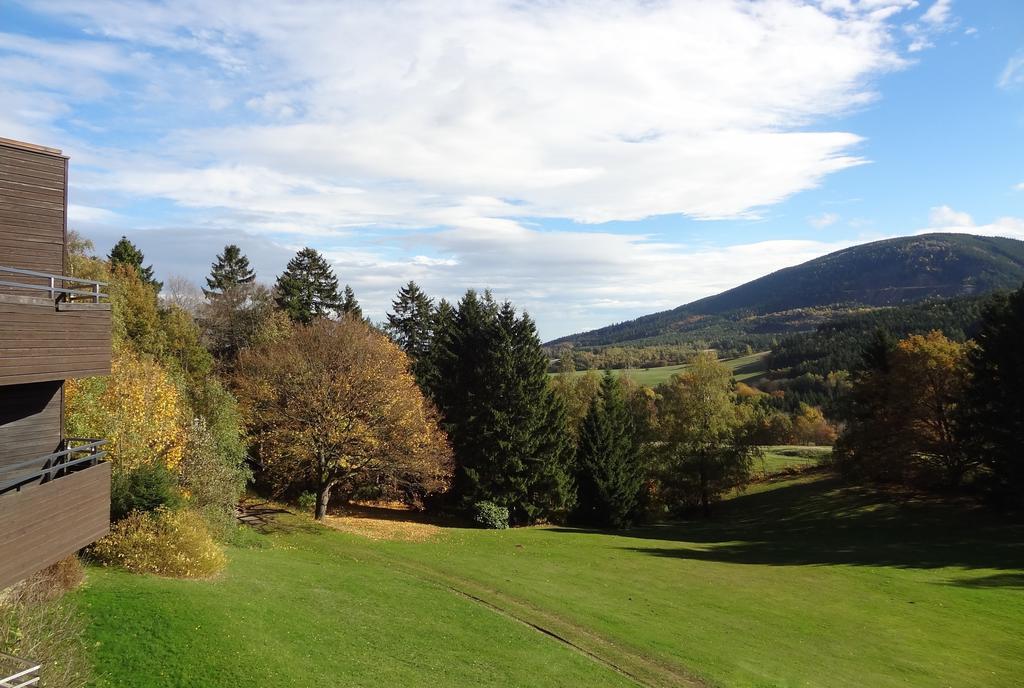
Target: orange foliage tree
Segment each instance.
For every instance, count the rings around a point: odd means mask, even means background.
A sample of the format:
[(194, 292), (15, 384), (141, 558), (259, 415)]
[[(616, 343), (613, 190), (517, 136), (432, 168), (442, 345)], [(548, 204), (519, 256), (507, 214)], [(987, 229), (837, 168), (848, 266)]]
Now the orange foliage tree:
[(278, 490), (311, 485), (317, 495), (316, 518), (323, 518), (333, 492), (349, 499), (361, 493), (413, 501), (448, 488), (453, 468), (452, 457), (446, 436), (438, 427), (436, 410), (423, 396), (410, 372), (408, 357), (387, 338), (357, 318), (347, 318), (340, 323), (322, 319), (310, 325), (297, 327), (287, 336), (241, 352), (235, 374), (236, 392), (246, 417), (252, 439), (266, 475)]

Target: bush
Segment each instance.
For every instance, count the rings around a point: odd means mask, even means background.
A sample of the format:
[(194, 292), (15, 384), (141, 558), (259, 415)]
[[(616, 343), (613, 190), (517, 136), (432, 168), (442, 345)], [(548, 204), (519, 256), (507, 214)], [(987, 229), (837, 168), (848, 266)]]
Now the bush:
[(211, 535), (202, 516), (190, 510), (171, 510), (161, 507), (151, 512), (136, 511), (115, 525), (110, 535), (97, 542), (93, 550), (94, 556), (103, 564), (116, 565), (137, 573), (153, 573), (164, 576), (184, 578), (197, 578), (213, 576), (226, 566), (226, 557)]
[[(42, 664), (41, 677), (43, 685), (53, 688), (82, 688), (88, 684), (90, 668), (83, 636), (84, 626), (75, 606), (61, 599), (64, 592), (76, 586), (81, 580), (81, 567), (76, 557), (69, 557), (0, 593), (0, 653), (30, 658)], [(4, 675), (5, 665), (0, 665), (0, 675)]]
[(126, 468), (115, 465), (112, 478), (111, 491), (111, 516), (114, 521), (119, 521), (136, 511), (148, 512), (161, 507), (173, 508), (180, 505), (181, 499), (177, 487), (178, 477), (162, 463), (154, 462), (140, 465), (133, 468)]
[(482, 501), (475, 504), (474, 509), (473, 520), (477, 523), (485, 528), (494, 529), (507, 529), (509, 526), (509, 518), (510, 516), (508, 508), (493, 503), (489, 501)]
[(198, 418), (193, 421), (188, 442), (180, 467), (179, 483), (189, 505), (202, 514), (216, 537), (222, 540), (229, 536), (229, 531), (236, 525), (235, 511), (238, 500), (250, 475), (242, 462), (235, 457), (227, 456), (222, 453), (206, 422)]
[(312, 514), (315, 509), (317, 501), (316, 494), (308, 491), (301, 494), (298, 499), (298, 506), (303, 513)]

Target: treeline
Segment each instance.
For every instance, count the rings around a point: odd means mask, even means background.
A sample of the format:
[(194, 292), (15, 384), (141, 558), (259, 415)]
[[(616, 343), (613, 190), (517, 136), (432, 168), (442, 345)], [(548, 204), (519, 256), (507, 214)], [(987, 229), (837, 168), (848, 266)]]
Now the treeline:
[(1024, 501), (1024, 462), (1021, 458), (1021, 444), (1024, 439), (1024, 402), (1019, 389), (1024, 376), (1024, 359), (1020, 355), (1020, 343), (1024, 334), (1024, 288), (1012, 294), (993, 296), (982, 311), (973, 340), (958, 342), (936, 331), (899, 340), (879, 329), (863, 350), (852, 379), (846, 430), (837, 445), (836, 458), (839, 467), (851, 475), (872, 480), (901, 483), (919, 488), (979, 492), (999, 508), (1020, 507)]
[(825, 376), (834, 371), (851, 371), (859, 365), (862, 351), (877, 330), (883, 330), (898, 338), (938, 330), (957, 341), (964, 341), (970, 337), (990, 296), (980, 296), (939, 300), (898, 307), (879, 309), (840, 317), (820, 325), (812, 332), (790, 335), (778, 342), (769, 355), (768, 364), (771, 369), (788, 371), (787, 376), (793, 378), (808, 374)]

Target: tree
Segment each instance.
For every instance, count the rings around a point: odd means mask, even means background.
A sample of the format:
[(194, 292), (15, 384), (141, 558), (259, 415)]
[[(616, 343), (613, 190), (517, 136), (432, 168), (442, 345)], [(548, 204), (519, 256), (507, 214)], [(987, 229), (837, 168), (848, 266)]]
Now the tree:
[(276, 285), (276, 303), (293, 321), (303, 324), (309, 324), (315, 319), (328, 317), (341, 312), (342, 300), (338, 290), (338, 280), (326, 259), (317, 251), (308, 247), (299, 251), (288, 263), (285, 270), (278, 278)]
[(968, 457), (960, 445), (956, 430), (957, 408), (966, 388), (968, 377), (967, 359), (971, 346), (952, 341), (936, 330), (926, 335), (913, 335), (894, 344), (880, 336), (865, 350), (865, 368), (856, 374), (850, 399), (851, 417), (837, 447), (836, 456), (840, 466), (870, 479), (928, 486), (939, 484), (950, 487), (960, 486), (970, 468)]
[(693, 360), (688, 369), (672, 378), (659, 388), (657, 445), (661, 460), (661, 488), (670, 508), (674, 510), (699, 505), (705, 515), (710, 515), (712, 503), (728, 490), (744, 486), (749, 480), (752, 462), (758, 454), (758, 448), (750, 442), (746, 433), (745, 407), (737, 402), (734, 391), (731, 370), (719, 362), (713, 352), (701, 352)]
[(460, 302), (451, 324), (438, 341), (438, 366), (434, 392), (456, 455), (455, 495), (466, 509), (479, 501), (490, 501), (508, 508), (516, 524), (562, 517), (572, 506), (574, 496), (570, 470), (571, 448), (566, 431), (565, 410), (548, 385), (547, 362), (532, 320), (525, 314), (519, 318), (509, 302), (499, 307), (486, 291), (482, 298), (470, 289)]
[(162, 289), (162, 282), (155, 280), (152, 266), (142, 266), (145, 258), (141, 250), (123, 235), (120, 240), (115, 244), (108, 255), (108, 259), (112, 267), (125, 264), (135, 270), (143, 281), (152, 287), (157, 293)]
[(978, 345), (968, 355), (970, 378), (962, 410), (959, 437), (971, 456), (979, 461), (984, 471), (982, 482), (994, 504), (1000, 509), (1024, 504), (1024, 460), (1020, 451), (1024, 442), (1024, 359), (1021, 355), (1021, 344), (1024, 340), (1024, 288), (1006, 296), (998, 296), (984, 312), (975, 340)]
[(435, 409), (422, 395), (411, 376), (404, 352), (360, 319), (346, 318), (341, 323), (322, 319), (296, 329), (282, 339), (245, 350), (240, 355), (235, 375), (237, 394), (245, 415), (253, 442), (267, 476), (278, 489), (312, 487), (317, 494), (316, 518), (323, 518), (333, 494), (340, 494), (346, 500), (359, 495), (402, 499), (412, 502), (447, 488), (451, 477), (451, 451), (443, 433), (438, 427)]
[(358, 319), (363, 319), (362, 310), (355, 296), (354, 292), (350, 286), (346, 285), (343, 293), (343, 297), (340, 308), (340, 314), (348, 315)]
[(421, 386), (425, 385), (429, 376), (429, 357), (434, 327), (434, 312), (432, 300), (412, 280), (406, 285), (401, 288), (396, 297), (392, 302), (392, 312), (387, 313), (387, 331), (394, 341), (411, 358), (414, 375)]
[(619, 528), (627, 527), (634, 517), (644, 479), (643, 467), (639, 459), (639, 443), (624, 393), (623, 385), (607, 370), (602, 378), (599, 394), (591, 400), (589, 410), (582, 423), (576, 456), (577, 505), (575, 513), (577, 519), (586, 524)]
[(203, 289), (203, 293), (209, 298), (217, 296), (240, 285), (252, 283), (255, 279), (255, 273), (250, 267), (248, 259), (237, 245), (226, 245), (222, 254), (218, 254), (212, 266), (210, 275), (206, 280), (207, 287)]
[(65, 398), (69, 436), (106, 438), (109, 443), (106, 448), (116, 471), (128, 471), (157, 461), (170, 469), (175, 469), (183, 458), (187, 437), (185, 400), (166, 370), (155, 361), (138, 355), (124, 347), (113, 356), (110, 376), (68, 380), (65, 384)]
[(275, 311), (273, 297), (267, 288), (257, 283), (243, 283), (229, 287), (216, 297), (208, 299), (201, 311), (200, 320), (206, 345), (223, 365), (231, 366), (240, 350), (254, 343), (259, 337), (267, 335), (269, 330), (279, 326), (274, 321), (276, 315), (287, 322), (287, 317), (279, 315), (281, 311)]
[(442, 383), (439, 372), (450, 353), (453, 343), (456, 308), (445, 299), (441, 299), (432, 311), (430, 320), (431, 336), (428, 348), (424, 355), (413, 363), (414, 372), (421, 387), (427, 395), (437, 403), (439, 396), (443, 392)]

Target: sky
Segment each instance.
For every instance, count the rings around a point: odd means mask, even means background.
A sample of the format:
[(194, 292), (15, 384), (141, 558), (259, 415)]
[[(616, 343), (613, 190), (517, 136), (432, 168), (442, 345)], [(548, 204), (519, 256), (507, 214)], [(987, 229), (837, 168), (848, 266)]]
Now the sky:
[(489, 288), (532, 314), (544, 340), (668, 309), (855, 243), (932, 231), (953, 231), (1024, 238), (1024, 3), (1019, 0), (557, 0), (220, 2), (216, 0), (0, 0), (0, 136), (61, 148), (70, 156), (69, 226), (91, 239), (101, 255), (123, 234), (142, 248), (159, 277), (201, 282), (216, 254), (230, 242), (243, 247), (262, 281), (270, 285), (296, 250), (311, 245), (331, 260), (342, 283), (352, 285), (368, 316), (381, 320), (400, 286), (413, 279), (433, 296), (456, 300), (467, 288)]

